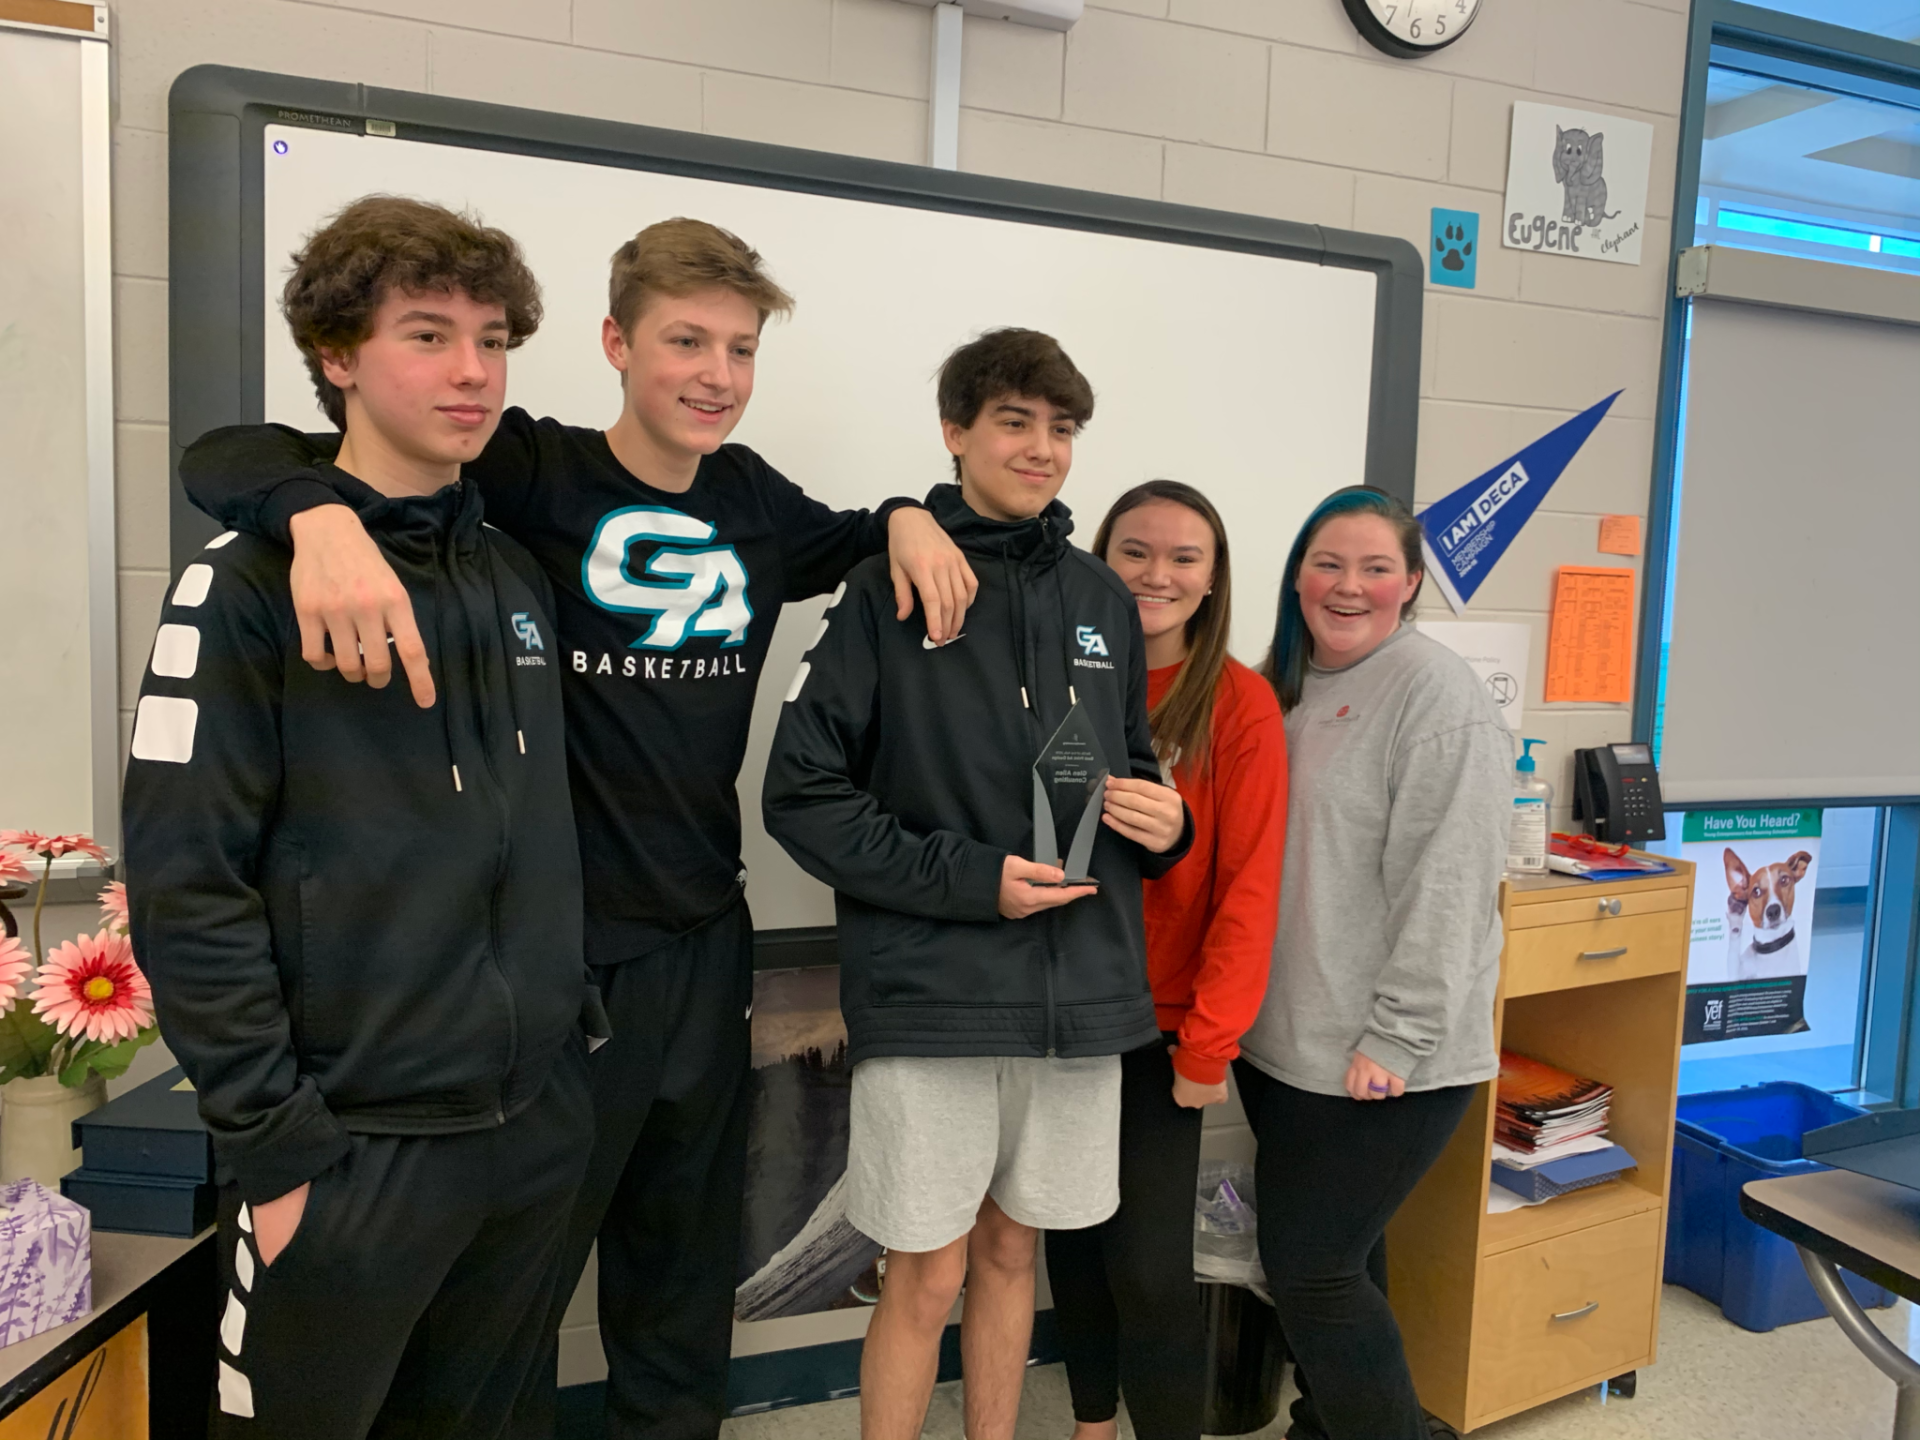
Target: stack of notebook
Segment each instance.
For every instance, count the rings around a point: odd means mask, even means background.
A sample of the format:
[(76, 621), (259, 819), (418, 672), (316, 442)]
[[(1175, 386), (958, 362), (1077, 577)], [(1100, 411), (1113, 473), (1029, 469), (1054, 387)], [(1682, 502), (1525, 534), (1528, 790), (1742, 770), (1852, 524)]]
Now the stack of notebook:
[(1503, 1050), (1498, 1078), (1492, 1181), (1534, 1202), (1611, 1180), (1636, 1164), (1630, 1154), (1606, 1138), (1612, 1088), (1597, 1080), (1578, 1076), (1527, 1056)]
[(74, 1122), (74, 1142), (82, 1151), (82, 1165), (61, 1179), (62, 1193), (91, 1212), (93, 1230), (190, 1237), (214, 1222), (216, 1198), (210, 1137), (199, 1117), (195, 1092), (177, 1067)]

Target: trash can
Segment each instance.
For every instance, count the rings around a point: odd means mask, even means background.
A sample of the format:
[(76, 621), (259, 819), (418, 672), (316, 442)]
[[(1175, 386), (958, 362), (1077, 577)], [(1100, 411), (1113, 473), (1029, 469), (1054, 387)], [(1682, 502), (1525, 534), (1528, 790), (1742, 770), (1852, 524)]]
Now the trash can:
[[(1825, 1316), (1826, 1309), (1814, 1291), (1792, 1243), (1747, 1220), (1739, 1210), (1740, 1189), (1750, 1181), (1831, 1169), (1801, 1156), (1805, 1132), (1866, 1113), (1819, 1090), (1793, 1082), (1772, 1083), (1679, 1098), (1665, 1256), (1665, 1278), (1719, 1304), (1725, 1317), (1749, 1331), (1767, 1332), (1780, 1325)], [(1884, 1288), (1844, 1272), (1842, 1277), (1859, 1304), (1868, 1308), (1891, 1306), (1896, 1298)]]
[(1273, 1423), (1279, 1409), (1284, 1368), (1278, 1323), (1273, 1308), (1243, 1286), (1215, 1283), (1199, 1284), (1205, 1334), (1205, 1406), (1201, 1433), (1210, 1436), (1236, 1436), (1258, 1431)]
[(1284, 1365), (1279, 1328), (1273, 1308), (1262, 1297), (1265, 1282), (1258, 1254), (1257, 1188), (1252, 1165), (1241, 1162), (1203, 1161), (1198, 1171), (1194, 1225), (1194, 1268), (1200, 1294), (1205, 1342), (1203, 1435), (1243, 1435), (1266, 1428), (1278, 1413)]

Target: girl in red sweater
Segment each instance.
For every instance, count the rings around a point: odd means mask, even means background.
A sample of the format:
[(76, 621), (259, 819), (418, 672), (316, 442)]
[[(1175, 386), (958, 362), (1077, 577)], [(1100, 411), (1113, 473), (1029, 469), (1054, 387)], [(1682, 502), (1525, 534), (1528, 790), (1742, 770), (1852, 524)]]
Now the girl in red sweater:
[(1047, 1234), (1047, 1261), (1076, 1419), (1075, 1440), (1113, 1440), (1123, 1388), (1138, 1440), (1197, 1440), (1202, 1418), (1203, 1337), (1192, 1265), (1192, 1219), (1204, 1107), (1227, 1100), (1226, 1070), (1262, 1005), (1275, 929), (1287, 806), (1285, 740), (1279, 707), (1269, 683), (1229, 656), (1230, 572), (1226, 533), (1215, 507), (1190, 486), (1158, 479), (1122, 495), (1102, 523), (1092, 547), (1131, 589), (1140, 611), (1149, 667), (1149, 704), (1156, 751), (1194, 818), (1194, 842), (1187, 858), (1161, 879), (1144, 885), (1148, 965), (1163, 1041), (1123, 1057), (1119, 1212), (1100, 1226)]

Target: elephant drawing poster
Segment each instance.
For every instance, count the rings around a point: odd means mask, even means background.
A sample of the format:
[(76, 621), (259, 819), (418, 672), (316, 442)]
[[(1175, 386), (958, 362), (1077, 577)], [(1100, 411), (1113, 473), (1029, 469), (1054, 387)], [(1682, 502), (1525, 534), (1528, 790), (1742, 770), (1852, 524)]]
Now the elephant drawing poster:
[(1680, 853), (1697, 865), (1688, 970), (1684, 1042), (1690, 1044), (1805, 1031), (1804, 1000), (1813, 937), (1814, 907), (1821, 843), (1822, 809), (1784, 809), (1686, 812)]
[(1641, 257), (1653, 138), (1652, 125), (1613, 116), (1532, 103), (1515, 103), (1513, 110), (1506, 201), (1501, 227), (1505, 246), (1572, 257), (1638, 265)]

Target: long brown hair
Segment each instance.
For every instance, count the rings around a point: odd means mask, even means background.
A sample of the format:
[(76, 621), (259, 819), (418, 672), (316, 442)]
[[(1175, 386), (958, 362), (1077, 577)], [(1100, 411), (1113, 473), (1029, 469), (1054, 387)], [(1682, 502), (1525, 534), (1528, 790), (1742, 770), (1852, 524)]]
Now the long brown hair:
[(1186, 625), (1187, 660), (1163, 699), (1149, 714), (1156, 752), (1168, 766), (1177, 762), (1191, 765), (1197, 773), (1206, 769), (1211, 745), (1211, 725), (1217, 689), (1227, 661), (1231, 614), (1230, 551), (1223, 521), (1213, 504), (1196, 488), (1174, 480), (1158, 479), (1139, 484), (1119, 498), (1103, 519), (1094, 539), (1093, 552), (1105, 561), (1117, 521), (1128, 512), (1152, 501), (1170, 501), (1195, 512), (1210, 525), (1215, 545), (1212, 587)]

